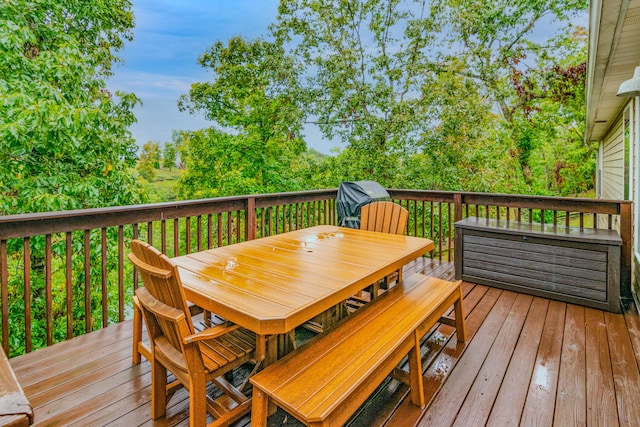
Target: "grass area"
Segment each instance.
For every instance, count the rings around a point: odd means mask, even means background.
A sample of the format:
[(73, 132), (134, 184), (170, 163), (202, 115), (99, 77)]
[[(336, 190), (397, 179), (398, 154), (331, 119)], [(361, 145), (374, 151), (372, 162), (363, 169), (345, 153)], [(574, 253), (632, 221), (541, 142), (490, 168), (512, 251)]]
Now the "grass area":
[(175, 187), (178, 179), (182, 171), (177, 168), (170, 169), (155, 169), (155, 176), (154, 180), (146, 183), (145, 187), (152, 203), (171, 201), (176, 200), (176, 196)]

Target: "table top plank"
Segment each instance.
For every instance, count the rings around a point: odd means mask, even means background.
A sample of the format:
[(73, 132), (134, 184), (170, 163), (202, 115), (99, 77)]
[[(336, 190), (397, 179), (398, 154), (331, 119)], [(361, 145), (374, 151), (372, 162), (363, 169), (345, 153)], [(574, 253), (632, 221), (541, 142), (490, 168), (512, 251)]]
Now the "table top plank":
[(367, 286), (434, 248), (430, 239), (373, 232), (333, 226), (317, 226), (177, 257), (172, 260), (179, 266), (187, 299), (258, 334), (281, 334), (289, 331), (342, 301)]
[(242, 247), (225, 247), (219, 249), (225, 249), (224, 253), (231, 261), (237, 261), (241, 256), (249, 258), (267, 259), (270, 264), (278, 264), (305, 270), (313, 271), (317, 274), (324, 274), (328, 276), (335, 276), (326, 271), (326, 267), (328, 263), (332, 263), (332, 268), (338, 271), (343, 271), (350, 276), (353, 272), (362, 274), (370, 271), (371, 267), (374, 263), (370, 262), (366, 262), (357, 263), (357, 261), (340, 259), (337, 255), (316, 250), (312, 252), (304, 252), (285, 249), (281, 247), (272, 247), (272, 245), (260, 243), (252, 245), (245, 245)]
[(195, 253), (190, 257), (202, 264), (199, 271), (207, 277), (209, 269), (219, 269), (255, 280), (257, 279), (291, 289), (294, 292), (299, 291), (307, 295), (315, 296), (316, 292), (326, 292), (328, 279), (337, 275), (342, 276), (346, 279), (351, 278), (350, 273), (340, 270), (333, 274), (325, 269), (304, 269), (294, 266), (284, 260), (281, 262), (263, 257), (240, 255), (230, 258), (212, 251)]
[(256, 269), (247, 264), (238, 264), (233, 268), (223, 268), (213, 267), (207, 263), (207, 259), (216, 259), (209, 254), (200, 254), (183, 262), (182, 266), (187, 267), (191, 273), (200, 275), (200, 280), (208, 282), (215, 286), (222, 284), (230, 285), (235, 288), (243, 290), (256, 296), (278, 300), (285, 299), (297, 299), (297, 304), (326, 293), (327, 289), (322, 282), (318, 284), (300, 279), (296, 279), (295, 282), (283, 275), (278, 275), (268, 271)]

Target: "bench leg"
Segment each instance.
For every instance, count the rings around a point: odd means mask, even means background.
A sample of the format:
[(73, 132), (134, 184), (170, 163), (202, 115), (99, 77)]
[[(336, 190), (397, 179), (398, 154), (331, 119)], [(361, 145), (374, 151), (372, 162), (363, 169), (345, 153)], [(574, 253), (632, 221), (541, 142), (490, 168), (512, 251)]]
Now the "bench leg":
[(408, 355), (409, 367), (410, 385), (411, 399), (413, 404), (419, 407), (425, 407), (424, 387), (421, 358), (420, 343), (420, 338), (416, 330), (414, 333), (414, 345)]
[(466, 342), (466, 333), (464, 313), (463, 306), (463, 298), (461, 282), (460, 280), (458, 288), (458, 299), (454, 303), (455, 316), (456, 328), (457, 340), (460, 342)]
[(267, 427), (268, 406), (269, 400), (267, 396), (262, 391), (255, 387), (254, 386), (252, 398), (251, 421), (251, 427)]

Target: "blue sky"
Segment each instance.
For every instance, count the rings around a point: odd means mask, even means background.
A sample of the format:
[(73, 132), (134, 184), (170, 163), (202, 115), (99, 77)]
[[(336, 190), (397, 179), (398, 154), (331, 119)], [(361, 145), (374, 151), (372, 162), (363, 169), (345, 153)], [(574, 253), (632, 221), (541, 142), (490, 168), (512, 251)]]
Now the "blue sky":
[[(130, 130), (140, 147), (149, 140), (161, 143), (171, 141), (172, 130), (194, 130), (211, 126), (203, 117), (179, 111), (176, 103), (180, 95), (188, 93), (191, 83), (210, 80), (208, 72), (197, 63), (197, 59), (210, 45), (219, 40), (225, 41), (237, 34), (250, 39), (266, 35), (268, 25), (276, 20), (278, 0), (133, 0), (136, 23), (133, 42), (127, 44), (120, 54), (126, 63), (115, 68), (114, 76), (109, 81), (110, 91), (122, 90), (134, 93), (144, 102), (134, 110), (138, 121)], [(331, 145), (315, 138), (316, 142), (308, 144), (313, 148), (328, 154)]]

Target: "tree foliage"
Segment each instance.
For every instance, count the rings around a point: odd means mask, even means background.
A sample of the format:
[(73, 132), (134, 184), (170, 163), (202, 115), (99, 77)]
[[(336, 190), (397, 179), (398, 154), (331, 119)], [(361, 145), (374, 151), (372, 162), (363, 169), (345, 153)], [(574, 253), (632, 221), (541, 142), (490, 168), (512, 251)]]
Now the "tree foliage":
[(161, 154), (159, 144), (153, 141), (149, 141), (143, 145), (140, 155), (138, 163), (136, 167), (142, 177), (148, 181), (152, 181), (155, 177), (155, 170), (160, 167)]
[[(267, 139), (255, 129), (280, 128), (285, 116), (299, 137), (301, 120), (318, 127), (324, 137), (342, 142), (343, 148), (326, 160), (298, 154), (298, 160), (274, 164), (279, 177), (294, 169), (306, 188), (337, 186), (343, 180), (374, 179), (385, 186), (450, 190), (561, 194), (573, 194), (593, 186), (594, 148), (583, 145), (586, 33), (570, 25), (570, 19), (586, 10), (585, 2), (574, 0), (529, 0), (518, 2), (503, 0), (390, 0), (282, 0), (276, 22), (269, 28), (273, 42), (230, 40), (227, 46), (218, 41), (200, 60), (214, 71), (213, 83), (194, 84), (188, 99), (191, 110), (202, 110), (218, 127), (190, 140), (212, 139), (217, 155), (231, 155), (238, 166), (226, 165), (215, 174), (243, 183), (239, 188), (260, 191), (282, 191), (293, 188), (288, 182), (254, 179), (267, 173), (257, 165), (273, 165), (274, 156), (258, 155)], [(191, 147), (182, 196), (196, 194), (187, 190), (205, 181), (187, 181), (187, 177), (205, 173), (194, 168), (222, 164), (220, 159), (196, 160)], [(277, 103), (264, 93), (285, 95), (295, 108), (284, 115), (267, 113)], [(218, 194), (208, 186), (223, 185), (211, 179), (197, 191)], [(263, 141), (256, 146), (247, 141)]]
[(177, 148), (175, 143), (169, 142), (165, 142), (162, 155), (162, 166), (167, 169), (171, 170), (175, 167), (177, 158)]
[[(455, 64), (463, 77), (480, 92), (500, 115), (499, 125), (509, 141), (509, 151), (518, 163), (525, 185), (524, 192), (537, 192), (535, 181), (541, 181), (533, 169), (532, 156), (546, 144), (561, 144), (567, 141), (566, 136), (551, 130), (549, 124), (554, 122), (556, 130), (563, 126), (576, 128), (584, 124), (584, 117), (570, 116), (561, 113), (567, 97), (559, 98), (553, 88), (559, 89), (563, 76), (555, 71), (568, 67), (582, 68), (586, 59), (586, 38), (576, 37), (577, 33), (569, 25), (570, 18), (585, 10), (587, 3), (576, 0), (529, 0), (520, 2), (485, 0), (445, 0), (439, 19), (449, 24), (442, 38), (442, 48), (438, 54), (438, 61), (450, 67)], [(584, 71), (578, 77), (563, 89), (573, 94), (583, 111), (584, 104)], [(544, 34), (534, 32), (538, 26), (548, 29)]]
[(314, 120), (326, 138), (339, 138), (349, 149), (344, 151), (350, 160), (344, 163), (351, 169), (346, 174), (359, 177), (374, 176), (383, 183), (392, 181), (401, 157), (414, 151), (423, 129), (429, 104), (423, 95), (423, 89), (430, 86), (434, 78), (426, 52), (432, 39), (433, 23), (427, 12), (427, 2), (410, 2), (369, 0), (361, 1), (287, 0), (280, 3), (278, 20), (272, 30), (277, 39), (292, 46), (292, 51), (304, 64), (308, 71), (304, 85), (312, 95), (307, 106), (308, 117)]
[[(530, 164), (532, 153), (567, 140), (566, 133), (551, 134), (522, 115), (531, 105), (550, 116), (568, 107), (558, 107), (569, 97), (558, 98), (553, 91), (543, 92), (550, 81), (538, 78), (535, 99), (525, 102), (518, 78), (532, 74), (548, 75), (551, 70), (579, 68), (584, 59), (586, 43), (566, 25), (570, 17), (585, 9), (583, 2), (558, 0), (532, 0), (517, 2), (485, 0), (403, 1), (378, 1), (289, 0), (281, 2), (278, 19), (272, 30), (277, 39), (288, 45), (307, 70), (304, 86), (313, 95), (306, 104), (308, 117), (315, 119), (326, 138), (338, 138), (347, 146), (332, 163), (341, 171), (330, 176), (351, 179), (373, 178), (386, 185), (456, 190), (524, 192), (538, 191), (533, 180), (544, 180)], [(560, 114), (553, 122), (557, 128), (582, 126), (582, 122), (577, 115)], [(539, 26), (551, 26), (563, 22), (556, 34), (541, 38), (533, 31)], [(579, 107), (575, 99), (583, 100), (580, 83), (572, 84), (567, 80), (563, 90), (579, 95), (570, 102)]]
[(117, 52), (132, 35), (133, 19), (129, 0), (99, 0), (88, 2), (77, 0), (43, 0), (28, 2), (16, 0), (5, 0), (0, 7), (0, 147), (0, 214), (73, 209), (112, 205), (125, 205), (141, 200), (135, 178), (128, 169), (136, 163), (135, 145), (127, 128), (135, 121), (131, 108), (138, 102), (134, 95), (121, 93), (112, 94), (106, 90), (105, 78), (110, 75), (113, 64), (118, 61)]
[(180, 181), (179, 190), (181, 197), (187, 198), (219, 196), (223, 195), (296, 190), (302, 188), (295, 173), (295, 164), (299, 155), (305, 151), (306, 145), (301, 137), (302, 117), (300, 106), (302, 94), (297, 85), (297, 67), (281, 46), (263, 40), (247, 41), (240, 37), (229, 39), (227, 44), (216, 42), (199, 58), (200, 64), (213, 72), (213, 81), (193, 84), (190, 93), (181, 97), (179, 104), (180, 108), (191, 111), (201, 111), (214, 124), (212, 128), (192, 133), (182, 141), (179, 149), (182, 161), (187, 168)]
[[(136, 147), (128, 128), (135, 120), (132, 110), (138, 99), (132, 94), (107, 92), (105, 80), (111, 75), (112, 66), (119, 61), (117, 53), (132, 36), (133, 20), (130, 0), (3, 0), (0, 6), (0, 214), (24, 213), (134, 204), (142, 200), (136, 173), (132, 172), (136, 159)], [(50, 281), (45, 275), (45, 236), (35, 236), (29, 239), (31, 269), (29, 289), (18, 274), (7, 282), (8, 312), (12, 355), (24, 353), (25, 316), (24, 303), (30, 300), (34, 349), (47, 344), (47, 322), (51, 321), (53, 341), (65, 339), (67, 327), (77, 334), (85, 332), (85, 293), (89, 294), (93, 323), (102, 318), (101, 273), (102, 250), (113, 251), (106, 258), (108, 271), (117, 271), (117, 248), (101, 246), (102, 234), (90, 232), (90, 255), (83, 248), (86, 237), (73, 234), (71, 248), (67, 247), (65, 236), (57, 233), (51, 235)], [(6, 270), (23, 270), (24, 243), (19, 239), (8, 239)], [(117, 301), (106, 301), (111, 308), (106, 315), (117, 319)], [(119, 295), (117, 277), (110, 277), (111, 295)], [(68, 284), (71, 288), (68, 302), (63, 289)], [(73, 253), (71, 266), (66, 263), (67, 253)], [(119, 233), (115, 229), (102, 230), (108, 234)], [(92, 277), (88, 286), (85, 275), (88, 271)], [(117, 237), (109, 236), (109, 242), (117, 242)], [(83, 262), (86, 255), (90, 265)]]

